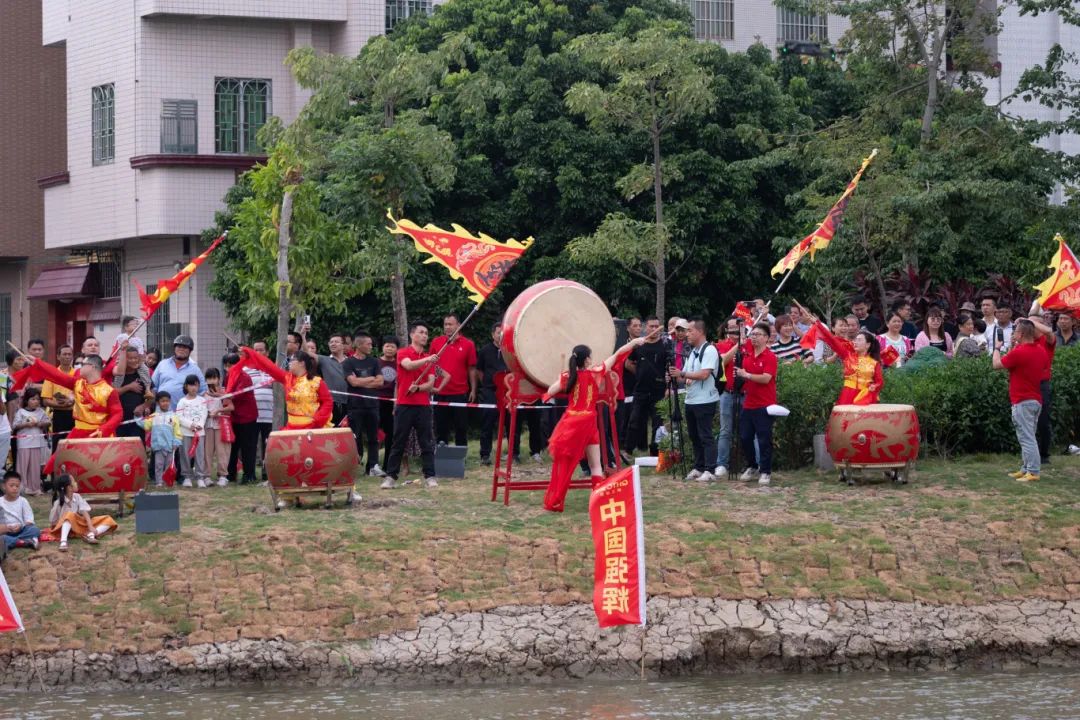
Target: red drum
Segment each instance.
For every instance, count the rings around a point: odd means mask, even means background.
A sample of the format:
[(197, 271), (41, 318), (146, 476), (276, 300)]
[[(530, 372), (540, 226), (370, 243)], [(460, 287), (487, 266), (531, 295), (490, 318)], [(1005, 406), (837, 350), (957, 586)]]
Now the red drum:
[(354, 435), (349, 428), (323, 428), (319, 429), (282, 430), (271, 433), (267, 442), (265, 459), (271, 494), (277, 510), (283, 507), (285, 502), (279, 500), (279, 495), (295, 498), (299, 501), (297, 496), (317, 493), (325, 496), (327, 504), (331, 503), (333, 489), (345, 490), (347, 502), (351, 502), (355, 470), (359, 466)]
[(66, 439), (61, 441), (57, 450), (54, 466), (57, 472), (71, 474), (78, 484), (80, 495), (105, 495), (134, 494), (146, 487), (147, 479), (147, 458), (144, 443), (137, 438), (128, 437), (118, 438)]
[(518, 296), (505, 311), (503, 322), (502, 353), (509, 370), (516, 375), (526, 377), (543, 390), (557, 380), (560, 373), (567, 369), (570, 352), (575, 345), (584, 344), (591, 348), (594, 362), (601, 362), (614, 351), (615, 329), (611, 314), (599, 296), (588, 288), (574, 281), (555, 279), (533, 285)]
[(862, 467), (880, 469), (905, 467), (917, 458), (919, 450), (919, 423), (915, 408), (909, 405), (889, 404), (862, 405), (834, 405), (826, 432), (826, 444), (829, 454), (837, 465), (851, 467)]

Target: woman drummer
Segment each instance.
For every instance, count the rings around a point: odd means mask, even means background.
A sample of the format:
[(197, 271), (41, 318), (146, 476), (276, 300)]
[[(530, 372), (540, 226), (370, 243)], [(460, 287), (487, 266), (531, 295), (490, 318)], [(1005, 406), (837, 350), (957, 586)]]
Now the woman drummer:
[(232, 368), (231, 373), (242, 367), (253, 367), (263, 371), (275, 381), (283, 385), (286, 399), (287, 423), (283, 429), (288, 430), (316, 429), (330, 426), (333, 408), (333, 398), (325, 382), (316, 375), (317, 359), (304, 351), (297, 351), (288, 365), (288, 372), (281, 369), (268, 358), (246, 347), (241, 347), (241, 362)]
[(552, 458), (551, 480), (543, 502), (548, 511), (562, 512), (574, 470), (583, 455), (587, 458), (594, 487), (603, 480), (596, 406), (601, 394), (601, 383), (605, 381), (615, 365), (623, 360), (635, 348), (646, 342), (649, 336), (643, 336), (627, 343), (600, 365), (592, 365), (591, 350), (587, 345), (578, 345), (573, 348), (566, 371), (548, 389), (544, 397), (545, 402), (556, 394), (568, 394), (568, 406), (550, 436), (548, 450)]
[(837, 404), (869, 405), (877, 403), (880, 391), (883, 386), (883, 375), (880, 357), (880, 345), (874, 334), (864, 330), (857, 333), (853, 340), (838, 338), (821, 322), (812, 315), (808, 316), (816, 328), (818, 338), (834, 351), (843, 364), (843, 386)]

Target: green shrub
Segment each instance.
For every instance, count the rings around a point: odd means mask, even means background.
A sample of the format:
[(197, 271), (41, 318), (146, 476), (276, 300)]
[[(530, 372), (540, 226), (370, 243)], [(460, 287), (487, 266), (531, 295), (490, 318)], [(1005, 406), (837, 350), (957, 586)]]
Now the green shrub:
[[(1018, 448), (1011, 422), (1007, 371), (993, 371), (989, 356), (937, 363), (933, 361), (924, 364), (917, 370), (906, 367), (886, 370), (881, 402), (913, 405), (917, 410), (922, 435), (921, 452), (946, 457), (958, 454), (982, 452), (1016, 452)], [(841, 368), (835, 365), (804, 367), (797, 365), (781, 366), (778, 377), (778, 401), (792, 413), (775, 424), (774, 438), (776, 465), (782, 468), (802, 467), (812, 462), (812, 439), (815, 434), (823, 433), (842, 383)], [(1080, 345), (1058, 351), (1055, 357), (1053, 379), (1053, 402), (1054, 448), (1058, 449), (1080, 438)]]

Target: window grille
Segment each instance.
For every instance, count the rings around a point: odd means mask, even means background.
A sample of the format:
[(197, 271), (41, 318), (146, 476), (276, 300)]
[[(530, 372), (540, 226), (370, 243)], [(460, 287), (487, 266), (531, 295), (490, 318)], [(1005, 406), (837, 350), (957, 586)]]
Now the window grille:
[(801, 13), (796, 11), (783, 8), (777, 8), (777, 29), (778, 41), (781, 45), (786, 42), (809, 42), (824, 43), (828, 41), (827, 15)]
[(385, 33), (389, 34), (398, 22), (418, 14), (430, 15), (433, 10), (433, 0), (387, 0), (385, 5), (386, 11)]
[(271, 112), (271, 82), (265, 79), (218, 78), (215, 88), (215, 150), (219, 153), (257, 153), (262, 151), (257, 140), (257, 133), (265, 124)]
[(694, 19), (695, 39), (709, 41), (734, 40), (734, 0), (687, 0)]
[(99, 165), (112, 163), (115, 155), (115, 118), (114, 85), (110, 83), (92, 88), (92, 165)]
[[(146, 326), (147, 338), (147, 348), (156, 348), (162, 351), (162, 358), (171, 356), (172, 342), (183, 330), (182, 324), (168, 322), (170, 299), (151, 317)], [(157, 290), (157, 284), (148, 284), (145, 289), (150, 296)]]
[(161, 152), (176, 154), (194, 154), (198, 153), (197, 142), (197, 102), (192, 100), (163, 100), (161, 118)]

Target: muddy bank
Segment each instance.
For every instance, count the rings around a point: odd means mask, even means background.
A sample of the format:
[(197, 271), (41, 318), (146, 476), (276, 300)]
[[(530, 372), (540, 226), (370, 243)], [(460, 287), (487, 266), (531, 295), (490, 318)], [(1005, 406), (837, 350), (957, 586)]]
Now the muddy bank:
[[(572, 678), (626, 678), (639, 676), (643, 647), (646, 674), (651, 678), (697, 673), (985, 668), (1028, 666), (1080, 666), (1080, 601), (1021, 600), (974, 606), (939, 606), (916, 603), (853, 601), (671, 599), (660, 597), (648, 601), (649, 628), (597, 629), (590, 605), (512, 606), (481, 613), (442, 614), (425, 617), (415, 630), (383, 635), (368, 641), (337, 643), (295, 643), (282, 640), (243, 640), (187, 646), (140, 654), (118, 654), (63, 651), (37, 657), (47, 686), (107, 686), (202, 687), (268, 681), (324, 684), (463, 683), (554, 680)], [(0, 684), (7, 688), (34, 688), (28, 655), (14, 653), (0, 658)]]

